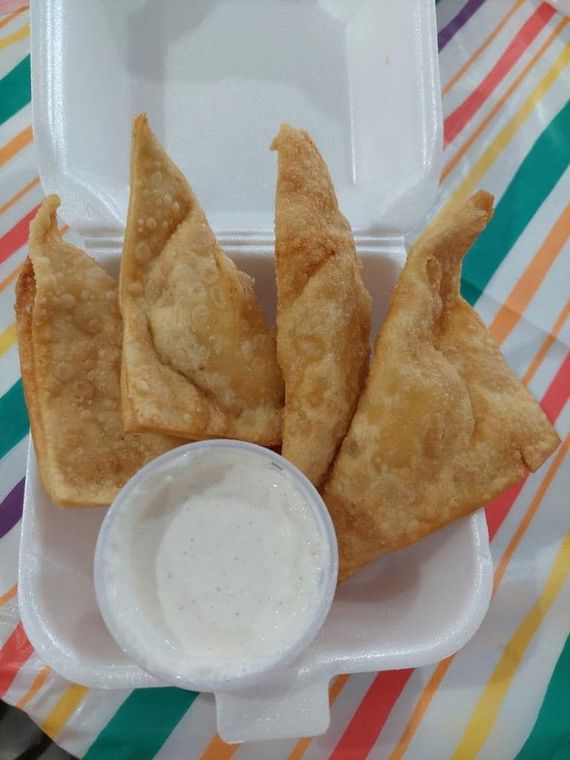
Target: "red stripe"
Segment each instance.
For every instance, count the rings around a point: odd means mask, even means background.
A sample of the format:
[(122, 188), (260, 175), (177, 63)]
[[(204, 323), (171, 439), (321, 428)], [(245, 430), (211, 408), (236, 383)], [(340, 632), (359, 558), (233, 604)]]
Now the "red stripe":
[[(563, 408), (570, 395), (570, 352), (551, 382), (543, 397), (541, 405), (551, 423), (555, 422)], [(507, 490), (485, 507), (486, 516), (489, 533), (489, 539), (492, 540), (509, 512), (512, 505), (518, 496), (526, 481), (526, 479), (516, 484)]]
[(3, 236), (0, 240), (0, 264), (7, 259), (16, 251), (26, 243), (28, 236), (29, 226), (30, 222), (34, 217), (40, 205), (35, 207)]
[(485, 508), (485, 512), (489, 535), (489, 540), (492, 541), (509, 512), (514, 502), (520, 493), (526, 481), (526, 476), (522, 481), (512, 486), (487, 505)]
[[(378, 738), (400, 694), (414, 670), (402, 670), (379, 673), (361, 702), (329, 760), (359, 760), (367, 757)], [(569, 353), (548, 387), (542, 399), (541, 405), (552, 424), (556, 421), (570, 395), (570, 353)], [(516, 499), (524, 487), (527, 478), (510, 488), (485, 507), (490, 541), (494, 538), (498, 530), (509, 513)]]
[(382, 672), (377, 675), (353, 717), (328, 760), (365, 760), (384, 726), (397, 700), (404, 688), (414, 669), (406, 669)]
[(570, 395), (570, 352), (566, 357), (546, 392), (542, 400), (541, 405), (548, 419), (553, 423), (557, 418), (561, 412)]
[(0, 698), (4, 695), (10, 687), (20, 668), (33, 653), (33, 649), (20, 622), (14, 630), (0, 651)]
[(454, 139), (511, 70), (524, 52), (543, 29), (555, 13), (554, 8), (544, 1), (523, 25), (500, 58), (484, 79), (458, 107), (444, 119), (444, 139), (446, 147)]

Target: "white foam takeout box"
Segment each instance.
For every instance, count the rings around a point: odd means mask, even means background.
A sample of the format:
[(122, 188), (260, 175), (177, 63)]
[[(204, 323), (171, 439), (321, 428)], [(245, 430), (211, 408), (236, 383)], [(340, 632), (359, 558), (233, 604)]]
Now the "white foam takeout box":
[[(225, 249), (254, 279), (266, 313), (274, 317), (273, 215), (276, 157), (267, 149), (282, 120), (308, 129), (332, 170), (341, 208), (351, 221), (374, 303), (374, 333), (383, 319), (388, 298), (404, 259), (404, 233), (416, 224), (434, 201), (442, 151), (434, 0), (91, 0), (33, 0), (31, 7), (34, 135), (44, 191), (62, 196), (61, 217), (85, 238), (88, 251), (116, 275), (128, 198), (129, 149), (131, 116), (147, 110), (151, 125), (195, 188)], [(322, 734), (329, 722), (328, 683), (337, 674), (420, 666), (440, 660), (462, 647), (479, 626), (490, 601), (492, 570), (485, 519), (479, 512), (406, 549), (382, 559), (341, 586), (321, 633), (302, 656), (263, 685), (238, 693), (216, 694), (218, 729), (230, 741)], [(160, 685), (125, 656), (106, 630), (96, 602), (93, 580), (93, 553), (105, 509), (60, 510), (51, 503), (41, 483), (32, 447), (28, 463), (20, 559), (19, 603), (26, 632), (40, 657), (62, 676), (94, 688), (119, 689)]]

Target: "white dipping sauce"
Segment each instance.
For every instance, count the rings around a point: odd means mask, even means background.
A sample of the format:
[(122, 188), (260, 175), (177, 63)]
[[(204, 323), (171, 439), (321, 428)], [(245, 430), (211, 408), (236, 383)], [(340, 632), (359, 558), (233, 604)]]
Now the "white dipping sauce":
[(149, 475), (130, 495), (130, 502), (140, 502), (136, 509), (127, 509), (116, 519), (107, 553), (106, 584), (114, 584), (113, 575), (124, 573), (125, 543), (136, 606), (162, 640), (191, 660), (204, 678), (239, 678), (277, 661), (303, 637), (322, 601), (324, 580), (323, 563), (330, 563), (330, 550), (309, 499), (289, 472), (253, 449), (213, 448), (193, 456), (191, 460), (173, 460)]

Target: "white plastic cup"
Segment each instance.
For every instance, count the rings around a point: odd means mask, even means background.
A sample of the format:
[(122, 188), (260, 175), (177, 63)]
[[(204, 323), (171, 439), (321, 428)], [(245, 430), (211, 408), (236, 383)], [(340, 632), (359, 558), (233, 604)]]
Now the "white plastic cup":
[[(187, 444), (166, 453), (147, 464), (124, 486), (109, 509), (101, 527), (96, 547), (94, 566), (95, 591), (102, 616), (110, 633), (129, 658), (146, 671), (166, 684), (195, 690), (216, 692), (236, 690), (263, 682), (270, 673), (298, 657), (314, 639), (325, 621), (335, 594), (338, 570), (338, 551), (335, 532), (326, 506), (315, 488), (299, 469), (275, 452), (257, 445), (233, 440), (220, 439)], [(117, 522), (128, 510), (143, 510), (148, 503), (140, 495), (144, 492), (145, 482), (156, 481), (156, 473), (177, 461), (184, 460), (185, 468), (191, 467), (197, 456), (212, 450), (229, 451), (254, 452), (285, 471), (299, 494), (310, 508), (322, 541), (321, 552), (321, 581), (319, 585), (317, 603), (311, 608), (305, 625), (279, 656), (259, 664), (237, 676), (204, 677), (203, 670), (192, 661), (185, 652), (159, 632), (145, 613), (143, 605), (139, 605), (133, 583), (134, 579), (128, 550), (121, 557), (120, 572), (117, 572), (117, 556), (119, 536), (115, 530)]]

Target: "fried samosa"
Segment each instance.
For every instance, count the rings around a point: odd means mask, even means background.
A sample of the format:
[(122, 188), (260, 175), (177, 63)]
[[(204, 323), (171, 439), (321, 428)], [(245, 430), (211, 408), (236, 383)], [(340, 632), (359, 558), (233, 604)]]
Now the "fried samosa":
[(122, 382), (123, 418), (127, 431), (151, 431), (188, 438), (229, 437), (269, 445), (280, 443), (283, 383), (277, 360), (274, 334), (269, 328), (253, 290), (252, 280), (237, 268), (219, 246), (196, 196), (149, 128), (145, 115), (135, 118), (132, 137), (130, 198), (120, 278), (120, 302), (124, 323)]
[(486, 504), (530, 470), (535, 471), (559, 444), (559, 438), (540, 407), (509, 368), (491, 334), (472, 307), (460, 295), (461, 260), (492, 215), (493, 196), (481, 191), (434, 222), (412, 248), (391, 298), (387, 318), (379, 334), (366, 387), (323, 493), (337, 532), (340, 555), (340, 579), (345, 578), (382, 555), (405, 546)]
[(56, 211), (59, 205), (58, 196), (50, 196), (43, 203), (30, 227), (29, 254), (18, 280), (16, 291), (17, 328), (23, 384), (37, 460), (44, 485), (54, 503), (64, 507), (109, 504), (126, 481), (148, 461), (176, 445), (179, 440), (155, 435), (136, 435), (123, 433), (120, 405), (120, 367), (122, 328), (118, 302), (117, 284), (99, 265), (83, 252), (62, 239), (57, 227)]
[(309, 135), (284, 124), (271, 147), (279, 152), (275, 216), (277, 300), (277, 352), (285, 384), (282, 454), (301, 469), (316, 486), (321, 483), (348, 428), (364, 383), (368, 368), (371, 299), (362, 282), (361, 268), (349, 223), (340, 212), (331, 178), (325, 163)]

